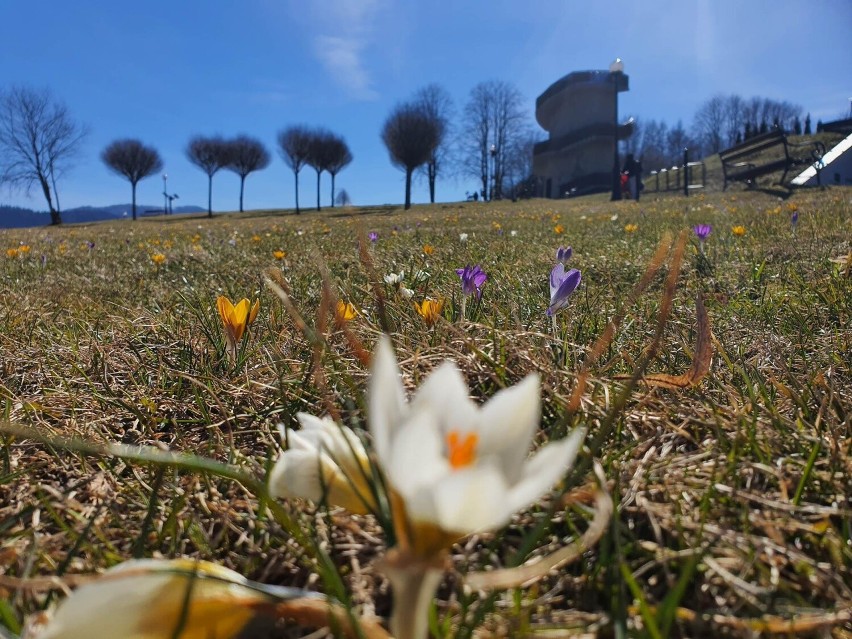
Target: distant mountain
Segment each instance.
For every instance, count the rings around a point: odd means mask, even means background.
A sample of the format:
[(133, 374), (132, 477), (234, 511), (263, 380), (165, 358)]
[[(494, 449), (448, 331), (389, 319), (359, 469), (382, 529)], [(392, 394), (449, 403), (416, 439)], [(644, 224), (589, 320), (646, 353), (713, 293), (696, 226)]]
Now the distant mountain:
[[(118, 219), (131, 216), (132, 204), (117, 204), (101, 207), (85, 206), (63, 210), (61, 214), (64, 223), (80, 223)], [(50, 222), (50, 217), (48, 213), (20, 207), (0, 205), (0, 228), (19, 228), (41, 226), (47, 226)], [(174, 213), (195, 213), (207, 211), (201, 207), (188, 205), (174, 207)], [(151, 205), (137, 205), (137, 215), (141, 215), (148, 211), (162, 211), (162, 207)]]

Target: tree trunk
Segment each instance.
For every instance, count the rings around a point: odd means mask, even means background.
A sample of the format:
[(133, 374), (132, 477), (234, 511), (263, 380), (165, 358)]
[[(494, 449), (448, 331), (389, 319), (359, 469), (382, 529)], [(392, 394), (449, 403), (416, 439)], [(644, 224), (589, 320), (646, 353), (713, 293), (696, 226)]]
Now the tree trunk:
[(239, 202), (239, 208), (240, 212), (243, 212), (243, 201), (244, 189), (245, 175), (241, 175), (240, 195)]
[(320, 201), (320, 184), (321, 170), (317, 170), (317, 203), (316, 210), (319, 211), (321, 210)]
[(335, 204), (335, 173), (330, 173), (331, 177), (331, 207), (334, 208)]
[(427, 166), (429, 186), (430, 196), (430, 201), (433, 205), (435, 202), (435, 195), (436, 169), (436, 164), (434, 160), (429, 162)]
[(405, 201), (404, 210), (409, 210), (411, 206), (410, 198), (411, 194), (412, 168), (406, 168), (405, 193)]
[(299, 172), (294, 170), (295, 182), (295, 194), (296, 214), (300, 216), (299, 199)]
[(39, 181), (42, 187), (43, 193), (48, 204), (52, 225), (58, 225), (62, 223), (61, 216), (58, 210), (54, 206), (52, 197), (50, 187), (45, 177), (40, 175), (39, 177)]
[(136, 221), (137, 217), (136, 193), (136, 186), (137, 186), (136, 182), (131, 182), (132, 188), (132, 220)]
[(212, 218), (213, 214), (212, 213), (212, 174), (207, 177), (209, 178), (208, 183), (208, 217)]

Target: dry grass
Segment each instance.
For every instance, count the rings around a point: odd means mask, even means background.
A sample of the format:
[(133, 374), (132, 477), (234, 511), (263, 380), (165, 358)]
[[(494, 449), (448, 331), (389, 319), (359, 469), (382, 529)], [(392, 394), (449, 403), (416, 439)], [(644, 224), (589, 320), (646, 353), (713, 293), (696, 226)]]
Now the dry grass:
[[(468, 571), (516, 564), (554, 551), (587, 527), (583, 472), (499, 534), (473, 537), (453, 551), (453, 567), (440, 591), (435, 632), (440, 637), (613, 635), (680, 636), (852, 636), (852, 461), (852, 334), (852, 276), (831, 260), (852, 250), (852, 193), (837, 190), (800, 192), (784, 203), (762, 193), (736, 191), (686, 199), (675, 196), (612, 204), (604, 199), (420, 206), (407, 213), (389, 208), (338, 210), (294, 216), (263, 213), (4, 232), (2, 249), (27, 244), (30, 252), (0, 262), (0, 419), (36, 430), (42, 437), (79, 438), (93, 445), (121, 443), (194, 453), (262, 479), (279, 448), (275, 424), (294, 425), (296, 412), (333, 413), (355, 428), (364, 427), (365, 356), (383, 327), (391, 331), (409, 389), (446, 357), (457, 361), (479, 401), (535, 370), (543, 376), (542, 442), (586, 423), (617, 506), (611, 525), (596, 549), (530, 588), (485, 596), (462, 589), (459, 579)], [(391, 606), (386, 583), (374, 564), (384, 551), (384, 532), (375, 520), (296, 503), (282, 505), (286, 526), (249, 485), (209, 472), (76, 451), (0, 433), (0, 625), (18, 632), (24, 617), (53, 603), (58, 592), (32, 577), (64, 577), (103, 569), (133, 556), (188, 556), (214, 560), (261, 582), (324, 590), (365, 614), (386, 617)], [(713, 331), (714, 365), (696, 388), (673, 391), (639, 384), (626, 393), (624, 379), (640, 367), (658, 328), (661, 306), (672, 305), (648, 372), (677, 375), (689, 370), (696, 341), (695, 297), (703, 292)], [(704, 258), (689, 244), (673, 298), (663, 294), (670, 260), (635, 297), (630, 297), (663, 237), (700, 222), (714, 225)], [(237, 367), (228, 364), (213, 303), (220, 294), (261, 299), (262, 310)], [(548, 274), (557, 245), (571, 244), (584, 282), (554, 331), (545, 315)], [(401, 270), (416, 299), (446, 297), (445, 319), (432, 329), (381, 277)], [(476, 262), (489, 274), (481, 304), (468, 305), (469, 323), (458, 324), (459, 286), (453, 269)], [(343, 331), (333, 327), (331, 297), (352, 301), (361, 312)], [(290, 290), (290, 313), (263, 283), (263, 272)], [(623, 316), (612, 338), (592, 358), (588, 352), (612, 318)], [(347, 589), (336, 590), (316, 550), (327, 552)], [(356, 235), (374, 230), (380, 238), (359, 258)], [(575, 411), (568, 404), (583, 367), (585, 392)], [(301, 636), (298, 627), (255, 636)], [(794, 235), (789, 220), (793, 205), (801, 216)], [(331, 286), (324, 299), (321, 273), (327, 269)], [(151, 262), (153, 252), (168, 256), (162, 267)], [(741, 238), (729, 232), (738, 223), (748, 228)]]

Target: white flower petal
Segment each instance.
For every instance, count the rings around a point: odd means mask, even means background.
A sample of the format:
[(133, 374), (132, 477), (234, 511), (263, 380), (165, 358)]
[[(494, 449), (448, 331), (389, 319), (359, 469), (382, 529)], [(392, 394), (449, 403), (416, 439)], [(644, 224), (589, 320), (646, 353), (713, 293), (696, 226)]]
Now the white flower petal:
[(482, 455), (493, 454), (498, 455), (501, 461), (503, 471), (509, 483), (513, 484), (520, 479), (523, 464), (529, 452), (532, 440), (540, 420), (540, 380), (538, 375), (532, 373), (515, 386), (501, 390), (482, 407), (479, 416), (479, 450)]
[(403, 425), (397, 429), (390, 452), (390, 463), (385, 466), (389, 481), (405, 500), (423, 488), (430, 489), (433, 483), (450, 472), (450, 467), (443, 452), (443, 440), (432, 413), (427, 410), (416, 411)]
[(584, 440), (586, 432), (584, 428), (577, 428), (564, 439), (546, 445), (523, 466), (523, 476), (520, 481), (511, 487), (506, 496), (507, 507), (514, 513), (527, 508), (539, 499), (561, 479), (573, 465), (578, 452)]
[(436, 416), (440, 430), (445, 435), (450, 431), (473, 432), (476, 428), (477, 406), (469, 399), (467, 385), (459, 370), (453, 362), (448, 361), (443, 363), (430, 374), (412, 398), (411, 407), (413, 411), (427, 409)]
[(358, 464), (366, 466), (367, 462), (367, 454), (363, 444), (358, 436), (349, 428), (336, 423), (333, 419), (327, 416), (321, 419), (306, 413), (300, 413), (296, 416), (303, 428), (297, 434), (314, 443), (315, 448), (322, 450), (338, 465), (357, 468)]
[(274, 498), (302, 498), (317, 502), (321, 500), (323, 495), (323, 485), (320, 474), (324, 463), (318, 451), (292, 448), (281, 453), (269, 476), (269, 487), (270, 495)]
[(369, 421), (375, 449), (379, 459), (383, 465), (387, 466), (391, 441), (395, 429), (402, 421), (406, 413), (405, 391), (401, 381), (399, 369), (389, 339), (386, 335), (381, 335), (373, 355), (369, 388)]
[[(199, 636), (233, 636), (255, 615), (250, 606), (265, 597), (244, 585), (248, 582), (235, 572), (214, 564), (184, 560), (130, 560), (108, 571), (102, 578), (78, 588), (68, 599), (61, 603), (55, 615), (39, 635), (39, 639), (88, 639), (92, 637), (132, 637), (142, 639), (171, 636), (179, 626), (182, 616), (186, 611), (188, 627)], [(189, 583), (193, 588), (189, 610), (184, 610), (184, 601)], [(196, 570), (200, 577), (190, 582), (189, 574)], [(204, 575), (216, 576), (216, 579), (204, 579)]]
[(503, 527), (509, 520), (513, 512), (507, 510), (506, 501), (507, 486), (499, 469), (492, 465), (479, 464), (450, 474), (428, 489), (434, 497), (437, 523), (443, 530), (465, 534), (494, 530)]

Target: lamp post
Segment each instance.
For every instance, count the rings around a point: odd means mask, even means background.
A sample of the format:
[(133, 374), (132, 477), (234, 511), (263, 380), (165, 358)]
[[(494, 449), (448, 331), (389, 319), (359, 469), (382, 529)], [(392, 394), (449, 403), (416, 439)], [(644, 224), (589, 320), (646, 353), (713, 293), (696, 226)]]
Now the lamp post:
[(164, 185), (163, 189), (164, 201), (164, 215), (168, 214), (169, 203), (167, 185), (167, 174), (164, 173), (162, 176)]
[(614, 108), (613, 131), (613, 144), (614, 148), (613, 161), (612, 190), (611, 201), (621, 200), (621, 185), (620, 166), (618, 148), (618, 80), (624, 69), (623, 61), (618, 57), (611, 64), (609, 68), (610, 76), (613, 86), (613, 100)]
[(496, 170), (496, 157), (497, 151), (496, 147), (493, 143), (490, 147), (491, 167), (492, 176), (491, 191), (490, 195), (489, 200), (494, 200), (494, 193), (497, 181)]

